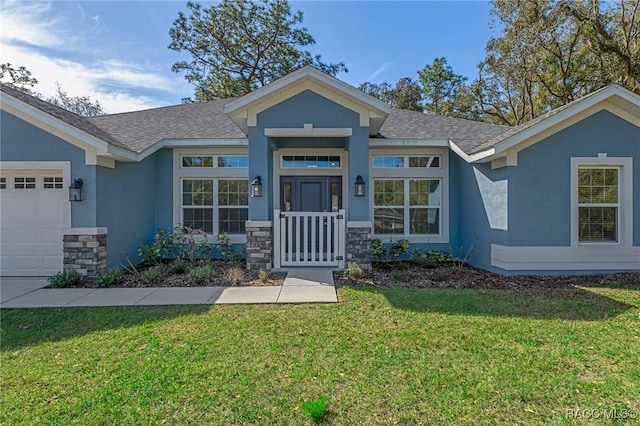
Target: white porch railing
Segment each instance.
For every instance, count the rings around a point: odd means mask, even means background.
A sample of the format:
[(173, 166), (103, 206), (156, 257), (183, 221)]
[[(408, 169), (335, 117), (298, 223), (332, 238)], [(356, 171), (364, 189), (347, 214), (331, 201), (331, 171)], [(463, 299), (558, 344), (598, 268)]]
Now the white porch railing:
[(274, 268), (293, 266), (330, 266), (342, 269), (345, 264), (345, 240), (346, 234), (345, 223), (345, 209), (337, 212), (282, 212), (276, 208), (274, 215)]

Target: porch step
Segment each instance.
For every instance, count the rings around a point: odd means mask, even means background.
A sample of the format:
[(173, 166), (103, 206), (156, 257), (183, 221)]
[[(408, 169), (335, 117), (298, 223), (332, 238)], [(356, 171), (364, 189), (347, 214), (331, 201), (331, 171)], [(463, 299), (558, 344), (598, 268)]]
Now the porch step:
[(293, 268), (289, 270), (278, 299), (278, 303), (283, 303), (336, 302), (338, 301), (333, 278), (332, 270), (328, 268)]

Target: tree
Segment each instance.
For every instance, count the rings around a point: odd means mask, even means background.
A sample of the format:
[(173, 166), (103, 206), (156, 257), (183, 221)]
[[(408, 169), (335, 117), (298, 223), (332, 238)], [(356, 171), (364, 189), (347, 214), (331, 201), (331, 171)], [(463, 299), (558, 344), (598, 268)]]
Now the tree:
[(25, 92), (30, 93), (32, 88), (38, 83), (38, 80), (32, 76), (30, 71), (23, 66), (19, 66), (18, 68), (14, 68), (11, 64), (7, 62), (0, 65), (0, 81), (4, 84), (11, 87)]
[(470, 86), (474, 97), (475, 108), (486, 121), (514, 125), (527, 121), (609, 84), (618, 83), (640, 94), (640, 0), (619, 0), (602, 5), (599, 0), (534, 0), (519, 2), (508, 0), (492, 0), (492, 14), (495, 28), (500, 28), (502, 32), (487, 43), (487, 56), (479, 65), (479, 78)]
[(300, 28), (303, 18), (302, 12), (298, 11), (292, 14), (287, 0), (223, 0), (220, 4), (206, 8), (192, 1), (187, 2), (190, 17), (181, 12), (170, 30), (171, 42), (168, 48), (178, 51), (185, 51), (191, 56), (191, 60), (177, 62), (171, 67), (174, 72), (186, 72), (185, 79), (195, 85), (195, 98), (200, 101), (240, 96), (249, 92), (306, 65), (312, 65), (331, 75), (347, 71), (344, 63), (328, 64), (322, 62), (319, 55), (313, 55), (303, 47), (315, 44), (315, 40), (304, 27)]
[(56, 82), (57, 94), (53, 97), (46, 99), (50, 103), (82, 116), (91, 117), (106, 114), (102, 106), (98, 100), (93, 101), (89, 96), (81, 96), (73, 97), (61, 88), (60, 84)]
[(426, 112), (441, 115), (455, 115), (456, 105), (456, 97), (459, 89), (467, 78), (454, 72), (452, 68), (448, 64), (446, 58), (442, 57), (434, 59), (432, 64), (427, 66), (422, 70), (418, 72), (418, 78), (422, 87), (422, 91)]
[(386, 82), (378, 84), (374, 83), (366, 82), (359, 85), (358, 89), (389, 104), (394, 107), (417, 111), (423, 111), (421, 100), (422, 96), (420, 87), (417, 82), (408, 77), (403, 77), (393, 86)]

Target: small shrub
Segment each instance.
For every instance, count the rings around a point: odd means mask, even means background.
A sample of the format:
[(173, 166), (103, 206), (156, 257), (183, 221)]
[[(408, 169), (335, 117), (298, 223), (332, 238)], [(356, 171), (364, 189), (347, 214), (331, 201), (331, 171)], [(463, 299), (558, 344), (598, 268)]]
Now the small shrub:
[(408, 252), (409, 248), (409, 241), (406, 239), (401, 239), (392, 244), (390, 249), (390, 253), (392, 260), (396, 261), (400, 260), (400, 256), (401, 257)]
[(302, 406), (302, 410), (309, 415), (312, 420), (317, 422), (323, 420), (327, 416), (328, 412), (327, 406), (328, 400), (326, 396), (320, 396), (319, 398), (305, 402)]
[(223, 232), (215, 236), (216, 241), (216, 245), (219, 250), (221, 258), (227, 260), (236, 260), (237, 254), (234, 249), (231, 240), (227, 234)]
[(211, 265), (208, 264), (203, 266), (192, 269), (189, 273), (189, 283), (196, 285), (200, 285), (205, 284), (213, 280), (215, 276), (215, 271)]
[(142, 275), (142, 279), (145, 284), (157, 284), (161, 282), (163, 277), (162, 272), (159, 267), (154, 267), (147, 269)]
[(242, 283), (244, 279), (244, 272), (239, 268), (235, 267), (227, 270), (225, 277), (226, 280), (228, 284), (233, 285), (238, 285)]
[(161, 259), (160, 249), (154, 246), (145, 245), (137, 251), (141, 258), (143, 263), (149, 265), (156, 265), (160, 263)]
[(343, 273), (343, 276), (348, 279), (361, 279), (365, 274), (361, 267), (357, 263), (353, 262), (349, 262)]
[(48, 282), (52, 288), (67, 288), (75, 286), (80, 283), (81, 277), (76, 271), (72, 270), (73, 271), (62, 271), (48, 278)]
[(188, 269), (188, 265), (181, 259), (177, 259), (168, 266), (168, 273), (172, 275), (176, 275), (185, 273)]
[(122, 271), (115, 269), (107, 269), (99, 273), (97, 278), (96, 283), (99, 287), (113, 287), (119, 284), (123, 277)]
[(260, 270), (259, 273), (259, 277), (260, 281), (264, 283), (268, 282), (269, 278), (269, 275), (267, 271), (265, 270)]
[(437, 267), (440, 264), (452, 261), (452, 256), (446, 252), (428, 250), (426, 253), (420, 249), (414, 248), (411, 255), (410, 262), (424, 267), (431, 268)]
[(373, 238), (371, 241), (371, 253), (374, 260), (379, 261), (383, 261), (385, 257), (386, 254), (386, 250), (380, 238)]

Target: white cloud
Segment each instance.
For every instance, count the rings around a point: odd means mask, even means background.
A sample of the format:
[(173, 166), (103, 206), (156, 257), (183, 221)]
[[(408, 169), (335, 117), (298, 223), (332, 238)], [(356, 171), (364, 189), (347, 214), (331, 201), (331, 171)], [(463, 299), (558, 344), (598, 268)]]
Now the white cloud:
[(370, 82), (371, 82), (375, 79), (394, 64), (393, 62), (387, 62), (374, 71), (369, 77), (367, 77), (365, 81)]
[[(106, 112), (111, 113), (136, 110), (166, 105), (168, 102), (146, 95), (138, 95), (135, 93), (163, 92), (172, 97), (183, 97), (184, 83), (179, 84), (150, 66), (131, 63), (110, 57), (105, 59), (98, 50), (93, 49), (89, 52), (83, 50), (80, 41), (74, 39), (78, 35), (66, 33), (71, 17), (56, 16), (50, 3), (40, 3), (18, 2), (11, 0), (2, 2), (0, 23), (2, 27), (0, 34), (2, 61), (11, 63), (14, 67), (25, 66), (39, 82), (33, 89), (49, 98), (57, 93), (56, 82), (71, 96), (88, 96), (102, 104)], [(82, 7), (78, 6), (82, 19), (95, 29), (100, 26), (99, 16), (88, 16)], [(81, 31), (85, 39), (91, 28)], [(81, 57), (81, 62), (75, 58)]]

